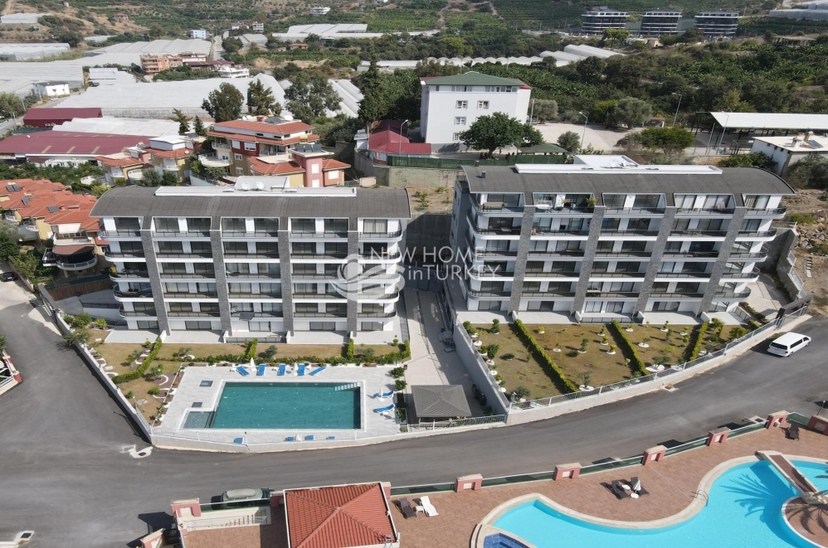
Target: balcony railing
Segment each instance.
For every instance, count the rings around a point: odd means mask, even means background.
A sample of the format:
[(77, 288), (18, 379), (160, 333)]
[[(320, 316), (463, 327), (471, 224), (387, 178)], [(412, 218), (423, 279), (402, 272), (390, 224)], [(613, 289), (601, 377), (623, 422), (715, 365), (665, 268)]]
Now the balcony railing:
[(662, 257), (667, 258), (697, 258), (714, 259), (719, 256), (720, 252), (716, 251), (707, 251), (703, 252), (699, 251), (694, 252), (689, 250), (688, 252), (667, 252), (663, 253)]
[(577, 204), (566, 203), (562, 206), (558, 207), (554, 203), (543, 200), (540, 200), (535, 202), (536, 213), (567, 213), (571, 212), (584, 213), (590, 213), (594, 212), (594, 205), (584, 203), (579, 205)]
[(324, 252), (320, 253), (316, 252), (307, 253), (305, 252), (291, 252), (291, 257), (297, 259), (317, 259), (321, 260), (326, 259), (343, 259), (347, 258), (348, 254), (344, 253), (336, 252), (337, 253)]
[(591, 290), (586, 290), (586, 298), (636, 298), (640, 296), (640, 292), (615, 292), (611, 291)]
[(186, 279), (190, 278), (209, 279), (215, 279), (215, 272), (203, 272), (181, 273), (174, 273), (160, 272), (159, 277), (163, 279), (165, 278), (174, 279)]
[(535, 226), (531, 230), (531, 235), (566, 235), (589, 236), (589, 228), (577, 229), (569, 229), (565, 228), (561, 229), (554, 229)]
[(247, 292), (243, 293), (239, 292), (230, 292), (227, 298), (234, 299), (246, 298), (255, 299), (282, 299), (282, 292), (275, 292), (253, 293)]
[(347, 312), (302, 312), (296, 311), (294, 313), (294, 317), (301, 318), (347, 318)]
[(163, 294), (165, 298), (183, 298), (187, 299), (192, 298), (207, 298), (214, 299), (218, 297), (217, 292), (168, 292)]
[(104, 230), (99, 231), (98, 235), (102, 238), (140, 238), (140, 229), (131, 230), (117, 229), (112, 231)]
[(360, 257), (364, 259), (385, 261), (392, 260), (396, 260), (400, 258), (401, 254), (400, 252), (390, 253), (365, 252), (361, 252)]
[(119, 314), (124, 317), (156, 317), (156, 310), (138, 310), (128, 311), (121, 307), (118, 310)]
[(224, 251), (224, 258), (257, 258), (272, 259), (279, 258), (279, 254), (278, 250), (267, 251), (263, 251), (257, 250), (258, 251), (246, 252)]
[(395, 311), (388, 312), (382, 311), (358, 311), (358, 317), (365, 318), (388, 318), (396, 316), (397, 312)]
[(517, 256), (518, 252), (516, 251), (511, 251), (507, 250), (503, 251), (495, 250), (474, 250), (475, 256), (480, 257), (513, 257)]
[(745, 238), (743, 237), (754, 238), (761, 238), (774, 237), (777, 232), (777, 228), (773, 228), (767, 231), (739, 231), (738, 236), (736, 237)]
[(649, 259), (653, 253), (649, 252), (609, 252), (597, 251), (595, 255), (596, 257), (609, 258), (636, 258)]
[(526, 271), (524, 275), (526, 277), (576, 277), (580, 276), (580, 272), (576, 271)]
[(521, 231), (521, 227), (519, 226), (506, 227), (490, 228), (481, 228), (473, 224), (473, 230), (479, 234), (485, 234), (502, 235), (513, 236), (520, 235)]
[(676, 293), (675, 292), (671, 293), (651, 292), (649, 296), (650, 299), (660, 300), (665, 299), (673, 299), (694, 298), (692, 299), (702, 298), (705, 294), (698, 292)]
[(294, 239), (311, 238), (348, 238), (348, 231), (325, 231), (319, 232), (313, 231), (309, 232), (299, 231), (290, 231), (290, 237)]
[(281, 272), (277, 271), (277, 272), (246, 273), (238, 272), (227, 272), (226, 275), (228, 278), (251, 279), (281, 279)]
[(108, 247), (103, 247), (104, 251), (105, 257), (114, 259), (133, 258), (145, 258), (145, 255), (143, 251), (113, 251)]
[(768, 247), (762, 246), (760, 250), (755, 252), (743, 251), (732, 251), (728, 257), (728, 258), (741, 259), (756, 259), (758, 260), (767, 258), (768, 252)]
[(232, 312), (231, 315), (234, 319), (241, 319), (242, 315), (251, 315), (252, 318), (283, 318), (283, 311), (272, 311), (268, 312), (264, 311), (256, 311), (254, 312)]
[(548, 291), (544, 292), (527, 291), (523, 291), (521, 294), (522, 297), (547, 297), (551, 298), (560, 297), (571, 297), (575, 296), (575, 292)]
[(222, 238), (247, 238), (251, 239), (262, 238), (278, 238), (278, 230), (266, 231), (248, 231), (222, 230)]
[(327, 300), (332, 299), (346, 299), (347, 297), (338, 293), (333, 292), (321, 293), (315, 293), (305, 292), (301, 293), (293, 292), (293, 299), (300, 299), (310, 300), (323, 299)]
[(579, 249), (576, 250), (572, 249), (568, 249), (566, 250), (559, 250), (537, 251), (530, 251), (527, 256), (530, 258), (543, 257), (551, 256), (552, 257), (558, 256), (561, 257), (583, 257), (585, 253), (585, 250)]
[(748, 288), (745, 290), (740, 292), (730, 291), (717, 291), (714, 296), (714, 298), (721, 299), (746, 299), (750, 296), (751, 292)]
[(634, 229), (630, 230), (612, 229), (601, 229), (600, 236), (642, 236), (653, 237), (658, 236), (658, 231), (650, 230), (642, 230)]
[(606, 214), (612, 215), (625, 214), (648, 215), (648, 214), (661, 215), (665, 214), (666, 208), (661, 207), (647, 208), (628, 208), (606, 207)]
[(727, 230), (706, 230), (684, 229), (679, 229), (677, 230), (672, 230), (670, 234), (672, 236), (690, 236), (713, 237), (725, 237), (727, 234)]
[(220, 317), (220, 311), (168, 311), (167, 313), (168, 317)]
[(593, 270), (590, 274), (590, 278), (604, 278), (608, 277), (615, 278), (642, 278), (646, 276), (646, 272), (642, 271), (638, 272), (607, 272), (595, 271)]
[(479, 290), (469, 289), (468, 292), (471, 296), (476, 297), (511, 297), (511, 291), (495, 290)]
[(476, 277), (514, 277), (515, 273), (514, 271), (507, 271), (495, 269), (483, 268), (473, 268), (469, 269), (468, 273)]
[(394, 232), (363, 232), (359, 233), (359, 238), (372, 239), (385, 239), (396, 238), (402, 235), (402, 231), (399, 230)]
[(754, 268), (747, 272), (744, 272), (740, 270), (727, 270), (722, 273), (722, 278), (756, 278), (760, 275), (760, 271), (758, 268)]
[(212, 258), (212, 253), (204, 251), (196, 252), (177, 252), (157, 251), (156, 254), (158, 257), (169, 258)]
[(114, 272), (110, 271), (110, 278), (120, 279), (123, 278), (137, 278), (148, 279), (149, 275), (148, 271), (144, 270), (126, 270), (122, 271), (116, 271)]
[(680, 208), (677, 210), (677, 214), (688, 215), (731, 215), (735, 212), (735, 208)]
[(656, 278), (709, 278), (712, 274), (709, 272), (694, 272), (660, 272), (656, 273)]
[(776, 208), (749, 208), (746, 213), (747, 215), (754, 216), (770, 216), (785, 215), (787, 208), (785, 207), (778, 207)]
[(524, 206), (516, 205), (509, 205), (498, 202), (480, 204), (476, 201), (472, 200), (475, 208), (484, 213), (499, 212), (506, 212), (519, 213), (524, 211)]
[(182, 238), (193, 237), (195, 238), (210, 237), (210, 230), (202, 231), (204, 230), (173, 231), (159, 230), (155, 230), (153, 233), (154, 236), (159, 237), (173, 237)]
[(60, 256), (53, 256), (53, 260), (59, 269), (68, 270), (82, 270), (94, 266), (97, 262), (97, 257), (92, 257), (91, 259), (83, 260), (75, 260), (63, 258)]
[(141, 291), (124, 291), (118, 290), (117, 286), (113, 289), (115, 297), (126, 298), (152, 298), (152, 294), (151, 290)]

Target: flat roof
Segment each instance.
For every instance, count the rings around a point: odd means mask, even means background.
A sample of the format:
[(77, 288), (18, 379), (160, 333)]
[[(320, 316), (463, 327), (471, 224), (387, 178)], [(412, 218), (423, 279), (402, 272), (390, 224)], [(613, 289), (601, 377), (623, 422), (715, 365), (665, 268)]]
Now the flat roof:
[(760, 113), (738, 112), (710, 112), (719, 125), (725, 128), (754, 129), (801, 130), (818, 130), (823, 131), (828, 130), (828, 114), (794, 113)]
[(49, 121), (59, 119), (64, 120), (92, 118), (99, 118), (102, 116), (101, 109), (96, 107), (82, 108), (45, 108), (33, 108), (27, 111), (24, 117), (24, 121), (40, 121), (45, 120)]
[(76, 118), (55, 126), (53, 130), (87, 133), (101, 133), (121, 135), (158, 135), (171, 134), (178, 131), (178, 122), (165, 119), (147, 119), (102, 117), (100, 118)]
[(526, 84), (520, 80), (509, 78), (503, 78), (479, 73), (475, 71), (471, 71), (464, 73), (450, 76), (427, 78), (421, 78), (428, 85), (461, 85), (494, 86), (525, 86)]
[(468, 417), (472, 415), (463, 385), (413, 385), (411, 389), (416, 416), (422, 418)]
[(816, 153), (828, 153), (828, 137), (820, 136), (811, 136), (807, 140), (802, 134), (794, 136), (754, 137), (754, 141), (760, 141), (792, 152), (796, 152), (805, 154)]
[[(168, 216), (190, 216), (219, 218), (224, 217), (251, 217), (274, 218), (334, 216), (339, 217), (372, 218), (410, 218), (411, 214), (407, 192), (402, 190), (340, 188), (300, 189), (284, 190), (275, 182), (277, 189), (257, 191), (253, 185), (249, 192), (226, 187), (119, 187), (111, 189), (99, 199), (91, 215), (98, 217), (121, 216), (137, 217)], [(269, 177), (260, 177), (264, 183)]]
[[(468, 186), (472, 193), (505, 193), (514, 192), (525, 193), (529, 204), (534, 204), (532, 193), (591, 193), (596, 197), (598, 205), (602, 205), (602, 193), (666, 194), (668, 206), (674, 204), (673, 195), (690, 193), (711, 194), (732, 194), (736, 200), (737, 206), (743, 205), (742, 194), (794, 195), (794, 191), (782, 178), (771, 172), (755, 168), (715, 168), (709, 171), (651, 171), (639, 168), (594, 169), (584, 165), (582, 171), (570, 170), (538, 170), (530, 172), (521, 172), (518, 166), (501, 167), (481, 166), (463, 166)], [(712, 167), (708, 166), (647, 166), (652, 167)], [(571, 168), (574, 166), (558, 166)]]

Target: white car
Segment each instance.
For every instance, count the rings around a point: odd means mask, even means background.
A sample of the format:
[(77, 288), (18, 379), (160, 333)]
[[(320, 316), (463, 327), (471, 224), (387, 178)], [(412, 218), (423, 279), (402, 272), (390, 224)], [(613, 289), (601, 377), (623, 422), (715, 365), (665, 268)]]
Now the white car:
[(786, 357), (803, 348), (810, 344), (811, 338), (805, 335), (793, 332), (789, 332), (772, 341), (769, 346), (768, 352), (777, 356)]

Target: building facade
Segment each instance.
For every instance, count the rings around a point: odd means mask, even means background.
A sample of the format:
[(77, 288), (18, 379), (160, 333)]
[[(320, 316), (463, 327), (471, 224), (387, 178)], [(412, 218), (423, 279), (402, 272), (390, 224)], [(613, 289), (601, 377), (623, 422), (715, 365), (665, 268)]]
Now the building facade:
[(738, 12), (720, 11), (701, 12), (695, 16), (696, 27), (708, 38), (732, 38), (736, 34), (738, 27), (739, 16)]
[(496, 112), (501, 112), (524, 123), (528, 121), (531, 87), (519, 80), (486, 75), (472, 71), (452, 76), (421, 79), (422, 94), (421, 101), (421, 134), (426, 142), (434, 144), (447, 144), (460, 142), (460, 133), (467, 130), (480, 117), (485, 115), (490, 116)]
[(593, 8), (588, 12), (581, 15), (582, 31), (585, 34), (600, 34), (609, 29), (624, 29), (629, 18), (629, 13), (616, 10), (612, 10), (605, 6)]
[(159, 54), (146, 54), (140, 56), (141, 66), (142, 69), (145, 74), (152, 75), (165, 70), (181, 67), (183, 63), (181, 56), (177, 55)]
[(657, 10), (645, 12), (641, 18), (640, 36), (654, 36), (673, 35), (678, 34), (679, 23), (683, 14), (679, 11)]
[(803, 135), (786, 136), (754, 137), (750, 153), (762, 153), (770, 157), (775, 163), (774, 172), (783, 176), (789, 168), (798, 162), (811, 156), (828, 156), (828, 138), (807, 133)]
[(232, 188), (205, 187), (119, 187), (104, 193), (92, 213), (101, 220), (101, 236), (110, 243), (105, 253), (111, 263), (116, 299), (122, 303), (121, 314), (131, 329), (159, 329), (164, 332), (184, 330), (211, 330), (238, 337), (292, 334), (299, 331), (324, 331), (356, 334), (361, 331), (391, 331), (395, 329), (405, 226), (411, 212), (406, 191), (392, 190), (379, 192), (352, 188), (322, 189), (292, 189), (283, 181), (278, 184), (238, 185)]
[(756, 264), (768, 257), (763, 245), (775, 237), (771, 222), (785, 215), (779, 201), (794, 192), (781, 178), (759, 169), (720, 169), (710, 166), (641, 166), (625, 157), (599, 156), (578, 156), (572, 165), (519, 165), (512, 167), (467, 167), (456, 185), (451, 240), (465, 274), (463, 281), (454, 281), (468, 310), (490, 310), (507, 314), (534, 311), (554, 312), (582, 321), (639, 318), (651, 312), (675, 312), (696, 315), (713, 311), (731, 311), (750, 294), (746, 284), (759, 280)]
[(208, 37), (208, 33), (206, 29), (191, 29), (189, 33), (190, 38), (197, 39), (202, 39), (206, 40)]
[(53, 97), (61, 97), (70, 95), (71, 91), (68, 83), (62, 82), (44, 82), (40, 83), (36, 83), (34, 87), (35, 91), (39, 96), (52, 98)]

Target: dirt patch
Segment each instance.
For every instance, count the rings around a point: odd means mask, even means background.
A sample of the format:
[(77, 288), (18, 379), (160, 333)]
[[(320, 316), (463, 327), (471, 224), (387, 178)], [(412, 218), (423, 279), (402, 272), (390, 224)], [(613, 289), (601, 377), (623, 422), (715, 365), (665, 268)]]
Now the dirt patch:
[(454, 196), (454, 186), (448, 187), (407, 187), (410, 204), (412, 212), (421, 213), (451, 213), (451, 209)]
[(804, 283), (805, 290), (814, 297), (813, 303), (809, 308), (809, 313), (828, 314), (828, 203), (819, 199), (826, 193), (819, 190), (799, 190), (795, 196), (786, 198), (785, 203), (788, 209), (787, 219), (797, 221), (797, 230), (800, 235), (798, 246), (793, 252), (797, 258), (795, 269)]

